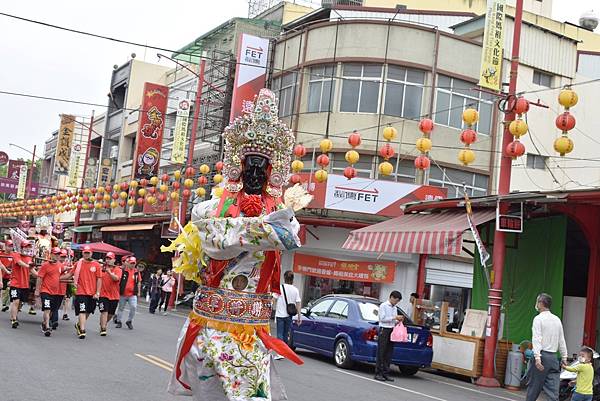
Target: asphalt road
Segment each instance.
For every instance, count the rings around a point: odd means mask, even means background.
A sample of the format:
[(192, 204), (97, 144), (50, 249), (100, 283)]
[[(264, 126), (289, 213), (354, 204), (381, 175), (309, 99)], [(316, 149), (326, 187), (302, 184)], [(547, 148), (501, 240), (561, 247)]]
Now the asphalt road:
[[(21, 326), (16, 330), (10, 328), (8, 313), (0, 313), (0, 400), (5, 401), (138, 401), (160, 401), (185, 400), (189, 398), (170, 396), (165, 390), (174, 359), (176, 340), (184, 317), (174, 314), (166, 316), (149, 314), (144, 306), (134, 321), (134, 330), (116, 329), (111, 322), (107, 338), (98, 336), (98, 315), (93, 316), (88, 327), (88, 337), (84, 340), (76, 339), (72, 321), (64, 322), (50, 338), (43, 337), (40, 330), (41, 316), (21, 315)], [(361, 365), (351, 370), (338, 370), (328, 359), (309, 352), (298, 351), (306, 363), (299, 367), (287, 361), (275, 361), (291, 401), (362, 401), (366, 400), (387, 401), (524, 401), (524, 394), (511, 392), (501, 389), (482, 389), (468, 383), (421, 371), (414, 377), (402, 377), (396, 372), (392, 383), (374, 382), (372, 366)]]

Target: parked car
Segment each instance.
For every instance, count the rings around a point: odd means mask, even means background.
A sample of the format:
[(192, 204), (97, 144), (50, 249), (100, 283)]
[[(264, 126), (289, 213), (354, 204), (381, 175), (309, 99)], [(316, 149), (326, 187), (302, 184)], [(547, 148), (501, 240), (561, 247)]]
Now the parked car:
[[(303, 317), (299, 327), (295, 322), (292, 326), (289, 343), (292, 348), (301, 348), (316, 352), (333, 358), (336, 365), (341, 368), (351, 368), (354, 362), (375, 363), (377, 350), (378, 320), (378, 309), (380, 301), (373, 298), (345, 294), (343, 295), (327, 295), (315, 301), (306, 308), (301, 309)], [(404, 343), (394, 343), (392, 363), (398, 366), (403, 375), (415, 375), (420, 368), (430, 367), (433, 355), (433, 338), (428, 328), (414, 325), (402, 310), (398, 308), (399, 312), (405, 316), (405, 322), (409, 336), (409, 341)]]

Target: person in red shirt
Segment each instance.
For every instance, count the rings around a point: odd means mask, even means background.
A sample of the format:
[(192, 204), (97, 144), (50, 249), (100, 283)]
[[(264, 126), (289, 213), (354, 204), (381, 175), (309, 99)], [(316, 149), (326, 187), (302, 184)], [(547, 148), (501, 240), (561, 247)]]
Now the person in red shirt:
[(74, 278), (77, 289), (74, 302), (75, 310), (78, 320), (75, 326), (77, 334), (80, 339), (85, 339), (86, 335), (85, 325), (89, 315), (94, 313), (96, 306), (96, 302), (100, 295), (102, 283), (102, 270), (100, 264), (96, 261), (92, 259), (92, 251), (91, 247), (86, 245), (83, 249), (83, 258), (79, 260), (72, 270), (60, 277), (63, 279)]
[(10, 299), (9, 294), (9, 284), (11, 276), (11, 271), (13, 262), (11, 254), (14, 250), (13, 246), (13, 242), (10, 240), (6, 240), (4, 250), (0, 255), (0, 268), (2, 279), (0, 286), (1, 292), (2, 308), (2, 312), (8, 311)]
[(27, 302), (29, 295), (29, 288), (30, 274), (36, 277), (36, 272), (33, 268), (33, 250), (32, 243), (27, 240), (21, 241), (21, 253), (13, 252), (10, 254), (13, 259), (12, 273), (10, 283), (10, 298), (11, 302), (10, 309), (11, 326), (15, 329), (19, 326), (18, 318), (18, 313), (22, 303)]
[(37, 274), (37, 279), (35, 291), (35, 295), (36, 299), (41, 299), (42, 310), (43, 314), (42, 331), (47, 338), (51, 335), (52, 330), (50, 326), (51, 315), (59, 310), (62, 298), (60, 277), (64, 273), (63, 264), (58, 261), (61, 252), (60, 248), (56, 247), (51, 249), (50, 261), (42, 264)]
[(137, 299), (140, 295), (141, 287), (141, 274), (136, 270), (137, 260), (133, 255), (124, 260), (124, 268), (120, 282), (120, 299), (116, 321), (116, 328), (122, 328), (122, 323), (121, 318), (126, 304), (128, 303), (130, 308), (127, 322), (125, 323), (130, 330), (134, 329), (132, 323), (137, 307)]
[(122, 271), (120, 267), (116, 265), (116, 257), (114, 253), (110, 252), (106, 254), (106, 262), (103, 267), (102, 286), (98, 306), (101, 313), (100, 318), (100, 336), (107, 336), (107, 323), (112, 319), (116, 312), (117, 307), (119, 303), (120, 294), (119, 292), (120, 282), (122, 275)]

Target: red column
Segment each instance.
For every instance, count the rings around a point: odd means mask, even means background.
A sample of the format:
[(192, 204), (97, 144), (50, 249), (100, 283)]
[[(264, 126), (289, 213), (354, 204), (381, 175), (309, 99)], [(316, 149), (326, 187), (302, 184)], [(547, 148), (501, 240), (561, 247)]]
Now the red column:
[(586, 303), (584, 327), (583, 344), (596, 349), (596, 338), (597, 314), (599, 291), (599, 287), (598, 283), (599, 279), (598, 264), (600, 263), (599, 250), (596, 244), (596, 242), (588, 241), (590, 252), (590, 256), (588, 270), (588, 277)]
[(426, 264), (428, 256), (427, 254), (419, 254), (419, 259), (417, 281), (416, 291), (420, 298), (423, 299), (425, 294), (426, 267)]

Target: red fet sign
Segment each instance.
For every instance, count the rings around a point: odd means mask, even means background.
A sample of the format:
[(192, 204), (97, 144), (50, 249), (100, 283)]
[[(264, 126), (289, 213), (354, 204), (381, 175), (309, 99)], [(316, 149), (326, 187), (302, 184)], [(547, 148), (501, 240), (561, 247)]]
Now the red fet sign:
[(4, 166), (5, 165), (9, 162), (9, 158), (6, 152), (0, 151), (0, 166)]
[(134, 160), (134, 168), (133, 175), (137, 178), (149, 178), (158, 174), (162, 141), (168, 97), (168, 87), (161, 85), (146, 82), (144, 86), (142, 106), (140, 113), (139, 123), (137, 137), (137, 145)]
[(307, 275), (332, 279), (351, 281), (383, 283), (390, 283), (394, 281), (395, 269), (395, 263), (388, 261), (345, 261), (317, 256), (304, 254), (296, 252), (294, 255), (293, 270), (294, 272)]
[(25, 161), (19, 160), (9, 160), (8, 165), (8, 174), (7, 178), (14, 180), (18, 180), (19, 179), (21, 166), (25, 165)]

